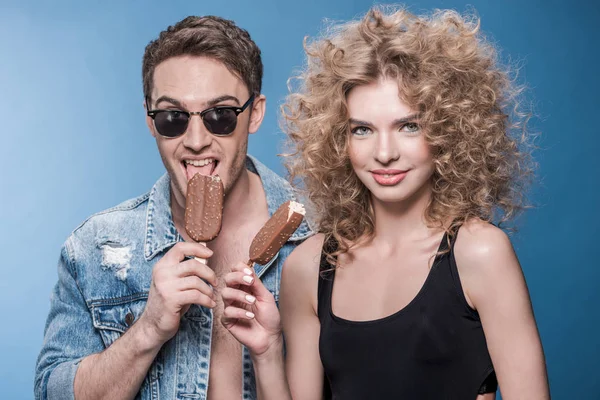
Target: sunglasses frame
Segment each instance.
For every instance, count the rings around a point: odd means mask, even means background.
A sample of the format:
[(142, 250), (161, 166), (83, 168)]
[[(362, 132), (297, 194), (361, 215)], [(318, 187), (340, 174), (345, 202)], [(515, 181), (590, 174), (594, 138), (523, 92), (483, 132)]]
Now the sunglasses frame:
[(178, 135), (174, 136), (168, 136), (161, 134), (155, 123), (156, 131), (162, 136), (166, 138), (175, 138), (185, 134), (189, 125), (189, 121), (193, 115), (199, 115), (205, 126), (210, 133), (216, 136), (224, 137), (226, 136), (230, 136), (233, 132), (223, 134), (212, 132), (209, 127), (204, 122), (204, 116), (211, 111), (220, 110), (231, 110), (235, 113), (236, 119), (236, 126), (237, 124), (237, 118), (240, 113), (244, 112), (247, 107), (254, 101), (256, 95), (252, 94), (248, 100), (240, 107), (234, 106), (216, 106), (200, 111), (193, 112), (177, 109), (159, 109), (149, 110), (148, 97), (146, 99), (147, 116), (151, 117), (154, 121), (157, 115), (162, 112), (178, 112), (187, 115), (188, 121), (184, 131)]

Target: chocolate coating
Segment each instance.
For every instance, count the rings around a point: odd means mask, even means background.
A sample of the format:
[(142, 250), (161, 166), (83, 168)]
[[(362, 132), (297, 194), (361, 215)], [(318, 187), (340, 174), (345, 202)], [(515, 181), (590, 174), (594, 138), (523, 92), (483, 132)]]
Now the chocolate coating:
[(206, 176), (198, 173), (188, 181), (186, 198), (185, 221), (185, 228), (188, 235), (196, 242), (205, 242), (213, 240), (219, 233), (221, 229), (224, 194), (224, 190), (222, 180), (217, 176)]
[(278, 209), (257, 234), (253, 240), (250, 247), (250, 261), (264, 265), (270, 261), (300, 225), (303, 219), (303, 215), (294, 211), (288, 221), (291, 200), (283, 204)]

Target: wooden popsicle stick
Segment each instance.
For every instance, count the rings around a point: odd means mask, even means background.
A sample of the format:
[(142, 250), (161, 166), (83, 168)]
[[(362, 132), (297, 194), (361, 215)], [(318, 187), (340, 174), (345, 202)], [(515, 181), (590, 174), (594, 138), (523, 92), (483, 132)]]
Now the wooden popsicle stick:
[[(207, 260), (205, 259), (203, 259), (199, 257), (194, 257), (195, 260), (205, 265), (207, 264)], [(204, 245), (206, 248), (206, 243), (204, 242), (197, 242), (200, 244)]]

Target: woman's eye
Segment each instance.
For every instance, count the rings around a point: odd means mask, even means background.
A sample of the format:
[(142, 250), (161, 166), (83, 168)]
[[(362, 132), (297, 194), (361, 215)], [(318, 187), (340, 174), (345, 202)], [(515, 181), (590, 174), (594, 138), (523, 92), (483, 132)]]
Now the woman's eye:
[(418, 132), (420, 129), (419, 125), (417, 123), (411, 122), (407, 122), (409, 123), (404, 124), (401, 129), (402, 130), (406, 132), (413, 133)]
[(368, 135), (371, 131), (369, 128), (360, 126), (352, 129), (351, 132), (354, 135), (359, 136), (363, 136)]

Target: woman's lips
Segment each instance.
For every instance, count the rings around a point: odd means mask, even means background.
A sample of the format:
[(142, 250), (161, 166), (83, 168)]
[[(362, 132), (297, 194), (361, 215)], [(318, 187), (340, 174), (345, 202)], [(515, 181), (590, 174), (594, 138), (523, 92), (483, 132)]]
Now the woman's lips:
[(378, 169), (370, 171), (375, 181), (379, 184), (385, 186), (392, 186), (397, 184), (401, 182), (406, 176), (409, 171), (407, 170)]

